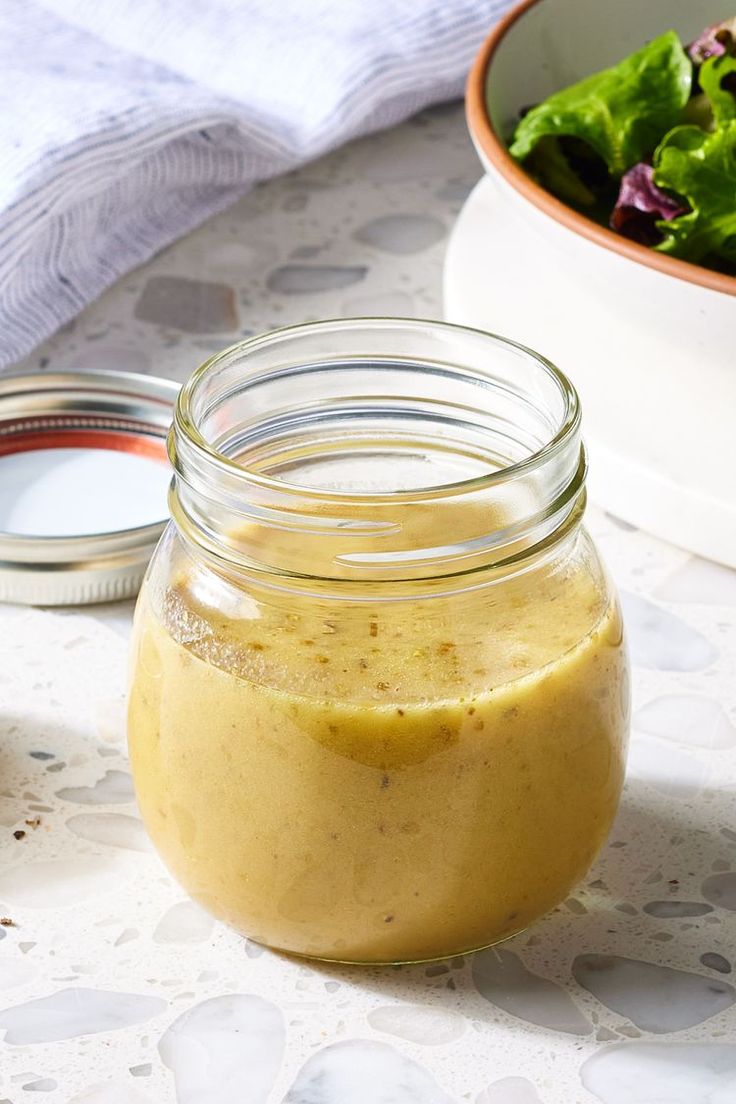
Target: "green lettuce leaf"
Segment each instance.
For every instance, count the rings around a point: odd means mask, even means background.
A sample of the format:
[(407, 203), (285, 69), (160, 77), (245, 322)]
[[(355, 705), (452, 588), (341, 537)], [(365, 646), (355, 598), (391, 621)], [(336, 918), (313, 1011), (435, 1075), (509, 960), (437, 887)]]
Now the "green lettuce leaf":
[(712, 57), (703, 63), (699, 73), (699, 82), (711, 105), (716, 126), (726, 123), (736, 118), (736, 57), (725, 54), (717, 57)]
[(591, 207), (596, 197), (574, 171), (555, 137), (543, 136), (532, 151), (528, 160), (528, 167), (546, 189), (565, 201), (579, 207)]
[(717, 256), (732, 262), (736, 259), (736, 119), (732, 119), (710, 133), (693, 126), (676, 127), (666, 135), (655, 154), (654, 163), (654, 180), (658, 186), (673, 191), (686, 200), (692, 210), (674, 219), (658, 221), (657, 226), (664, 236), (664, 240), (656, 246), (658, 250), (696, 263), (708, 256)]
[(663, 135), (680, 121), (680, 114), (690, 95), (692, 82), (692, 64), (674, 31), (668, 31), (616, 65), (554, 94), (528, 112), (518, 125), (510, 151), (514, 158), (524, 161), (543, 136), (573, 136), (587, 142), (604, 160), (611, 174), (618, 177), (636, 163), (649, 157)]

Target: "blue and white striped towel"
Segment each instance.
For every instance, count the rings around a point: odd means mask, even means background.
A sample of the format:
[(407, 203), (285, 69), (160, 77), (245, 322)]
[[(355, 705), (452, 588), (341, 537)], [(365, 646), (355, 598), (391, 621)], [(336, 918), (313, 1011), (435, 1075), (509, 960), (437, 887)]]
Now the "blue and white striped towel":
[(10, 364), (72, 317), (119, 276), (242, 195), (250, 185), (294, 167), (355, 136), (392, 125), (429, 104), (459, 96), (474, 50), (511, 0), (67, 0), (0, 0), (0, 366)]

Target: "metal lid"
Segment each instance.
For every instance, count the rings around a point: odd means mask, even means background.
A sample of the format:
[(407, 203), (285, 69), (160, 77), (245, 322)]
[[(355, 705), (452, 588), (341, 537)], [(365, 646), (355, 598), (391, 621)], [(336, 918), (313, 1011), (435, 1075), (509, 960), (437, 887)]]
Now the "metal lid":
[(165, 441), (179, 384), (130, 372), (87, 372), (19, 374), (0, 377), (0, 601), (45, 605), (83, 604), (129, 598), (137, 593), (152, 552), (168, 520), (166, 490), (170, 477)]

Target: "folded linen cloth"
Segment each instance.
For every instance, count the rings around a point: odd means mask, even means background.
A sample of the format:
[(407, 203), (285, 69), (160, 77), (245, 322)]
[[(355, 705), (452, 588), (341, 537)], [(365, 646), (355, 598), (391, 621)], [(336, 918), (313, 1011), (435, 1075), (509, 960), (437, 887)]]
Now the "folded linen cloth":
[(428, 104), (460, 96), (473, 53), (510, 0), (205, 0), (0, 0), (0, 367), (10, 364), (72, 317), (118, 277), (244, 194), (252, 184), (288, 170), (354, 137), (395, 124)]

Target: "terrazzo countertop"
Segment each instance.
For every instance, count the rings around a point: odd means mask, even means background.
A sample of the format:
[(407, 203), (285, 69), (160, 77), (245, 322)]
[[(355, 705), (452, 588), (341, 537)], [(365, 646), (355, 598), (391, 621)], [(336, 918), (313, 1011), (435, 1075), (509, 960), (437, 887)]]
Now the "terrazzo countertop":
[[(429, 965), (381, 970), (292, 962), (238, 937), (185, 899), (154, 854), (136, 812), (124, 744), (125, 669), (131, 605), (58, 611), (0, 608), (0, 999), (0, 1104), (337, 1104), (728, 1104), (736, 1099), (736, 994), (732, 973), (736, 930), (736, 574), (667, 546), (593, 508), (588, 522), (623, 594), (634, 667), (634, 728), (627, 789), (608, 846), (588, 878), (562, 906), (533, 928), (496, 949)], [(242, 336), (288, 321), (348, 314), (439, 315), (443, 241), (479, 171), (457, 106), (431, 111), (390, 133), (366, 140), (256, 191), (116, 286), (18, 368), (121, 368), (185, 378), (203, 357)]]

